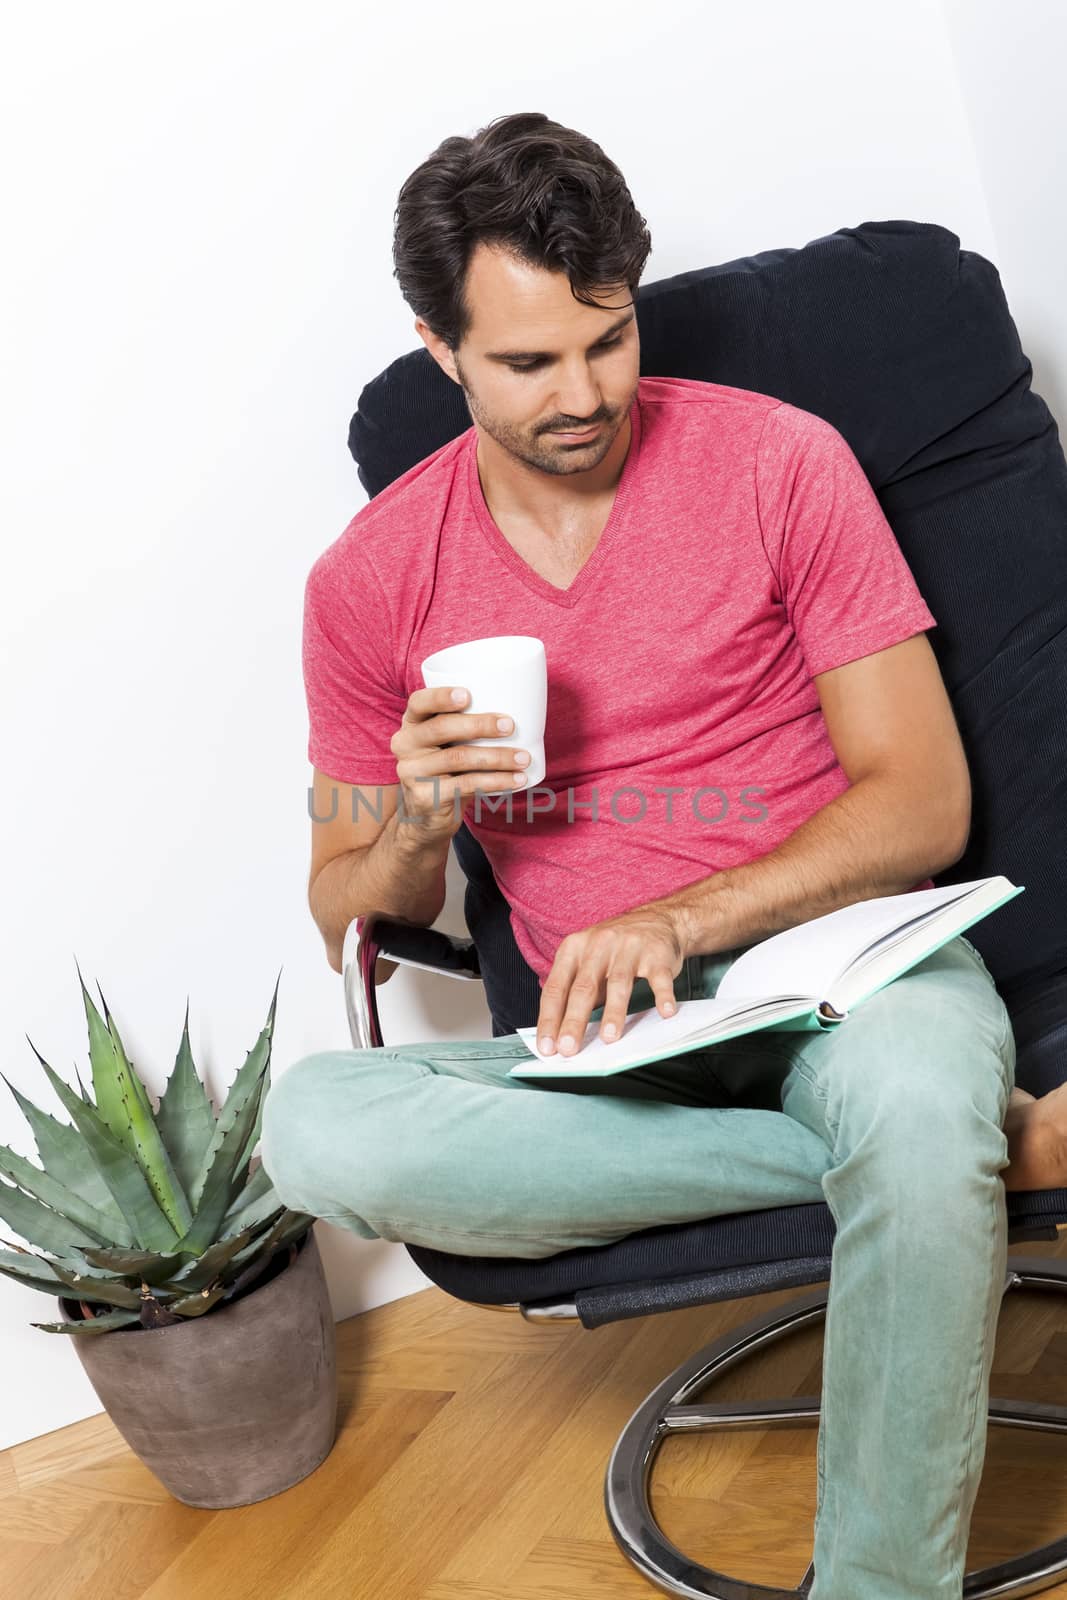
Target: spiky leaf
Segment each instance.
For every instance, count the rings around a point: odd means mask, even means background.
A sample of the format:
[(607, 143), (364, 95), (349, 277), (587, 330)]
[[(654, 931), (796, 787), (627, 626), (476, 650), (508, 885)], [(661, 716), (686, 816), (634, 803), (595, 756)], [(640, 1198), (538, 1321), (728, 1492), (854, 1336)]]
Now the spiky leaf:
[(76, 962), (88, 1028), (91, 1072), (97, 1114), (115, 1141), (132, 1155), (125, 1143), (128, 1129), (128, 1118), (123, 1106), (122, 1088), (117, 1079), (118, 1063), (113, 1039), (90, 996)]
[(222, 1220), (238, 1190), (234, 1181), (234, 1170), (258, 1117), (263, 1091), (263, 1078), (269, 1063), (277, 995), (277, 982), (267, 1021), (256, 1042), (236, 1076), (218, 1118), (214, 1135), (205, 1157), (205, 1172), (193, 1192), (196, 1213), (192, 1226), (179, 1243), (182, 1248), (203, 1251), (217, 1238)]
[[(166, 1281), (190, 1261), (190, 1256), (184, 1252), (163, 1253), (113, 1248), (84, 1246), (78, 1253), (90, 1271), (95, 1270), (103, 1275), (135, 1277), (154, 1286)], [(66, 1260), (76, 1259), (69, 1252)]]
[(271, 1177), (261, 1163), (248, 1179), (223, 1217), (219, 1234), (228, 1235), (245, 1225), (245, 1219), (257, 1210), (264, 1199), (272, 1197), (278, 1204)]
[[(43, 1059), (39, 1057), (55, 1092), (85, 1140), (92, 1156), (134, 1235), (132, 1242), (145, 1248), (163, 1252), (173, 1251), (178, 1242), (176, 1232), (157, 1204), (139, 1164), (115, 1139), (104, 1124), (95, 1108), (83, 1102)], [(76, 1237), (68, 1234), (65, 1242), (79, 1244), (108, 1244), (114, 1240)]]
[(177, 1231), (183, 1231), (191, 1220), (192, 1212), (185, 1190), (173, 1166), (170, 1154), (157, 1123), (147, 1088), (129, 1061), (115, 1020), (100, 989), (105, 1018), (120, 1064), (120, 1082), (124, 1084), (128, 1098), (135, 1155), (147, 1177), (159, 1204)]
[(185, 1232), (192, 1216), (189, 1201), (178, 1181), (155, 1121), (145, 1086), (131, 1066), (118, 1031), (101, 992), (106, 1016), (105, 1026), (82, 981), (82, 995), (89, 1027), (90, 1052), (97, 1113), (115, 1140), (137, 1162), (158, 1205), (177, 1235)]
[(0, 1216), (27, 1242), (44, 1250), (62, 1252), (72, 1245), (94, 1245), (104, 1242), (45, 1205), (4, 1182), (0, 1182)]
[(260, 1230), (254, 1239), (231, 1257), (225, 1266), (218, 1270), (223, 1283), (231, 1283), (247, 1268), (256, 1267), (256, 1262), (267, 1261), (274, 1252), (276, 1243), (274, 1232), (285, 1211), (285, 1205), (267, 1218), (267, 1226)]
[(303, 1237), (312, 1227), (316, 1219), (313, 1215), (289, 1210), (286, 1215), (281, 1218), (276, 1226), (274, 1247), (279, 1248)]
[(254, 1256), (251, 1249), (247, 1249), (234, 1258), (231, 1268), (243, 1257), (249, 1257), (248, 1266), (261, 1255), (270, 1256), (277, 1250), (299, 1238), (310, 1229), (316, 1219), (312, 1216), (286, 1208), (279, 1217), (264, 1240), (258, 1241)]
[(259, 1278), (266, 1270), (273, 1255), (279, 1250), (300, 1237), (312, 1226), (314, 1219), (306, 1214), (283, 1210), (265, 1237), (260, 1237), (237, 1253), (220, 1272), (220, 1277), (226, 1285), (226, 1299), (233, 1298), (249, 1283)]
[[(228, 1281), (244, 1263), (261, 1257), (268, 1252), (268, 1240), (275, 1225), (285, 1209), (275, 1198), (276, 1206), (261, 1219), (250, 1225), (236, 1237), (237, 1243), (230, 1260), (216, 1266), (219, 1276)], [(209, 1251), (202, 1254), (165, 1279), (157, 1280), (161, 1286), (181, 1293), (189, 1282), (201, 1277), (200, 1263), (208, 1258)], [(229, 1236), (219, 1242), (219, 1247), (234, 1245), (236, 1238)]]
[(189, 1041), (187, 1000), (185, 1020), (174, 1068), (162, 1094), (156, 1116), (157, 1125), (170, 1154), (176, 1172), (191, 1206), (195, 1206), (195, 1187), (202, 1174), (205, 1156), (215, 1131), (215, 1113), (205, 1085), (196, 1070)]
[[(61, 1215), (88, 1230), (93, 1237), (106, 1239), (117, 1231), (128, 1234), (124, 1220), (115, 1225), (110, 1214), (102, 1213), (61, 1182), (6, 1146), (0, 1144), (0, 1174), (11, 1179), (25, 1192), (43, 1202)], [(119, 1238), (119, 1243), (132, 1243), (132, 1237)]]
[(72, 1290), (74, 1298), (82, 1297), (125, 1309), (139, 1310), (141, 1302), (140, 1293), (118, 1280), (104, 1280), (98, 1277), (86, 1279), (77, 1273), (71, 1272), (57, 1262), (52, 1265), (57, 1277)]
[(225, 1292), (225, 1286), (219, 1282), (212, 1287), (181, 1299), (169, 1301), (167, 1307), (169, 1312), (179, 1317), (190, 1318), (202, 1315), (222, 1299)]
[(218, 1241), (180, 1271), (160, 1285), (181, 1295), (200, 1290), (214, 1281), (232, 1258), (249, 1243), (255, 1231), (250, 1227), (233, 1237)]
[(41, 1165), (52, 1177), (78, 1193), (85, 1202), (110, 1219), (111, 1236), (119, 1243), (126, 1226), (124, 1218), (93, 1161), (82, 1137), (73, 1125), (64, 1123), (35, 1105), (0, 1073), (30, 1126)]
[(242, 1179), (250, 1181), (247, 1176), (253, 1155), (260, 1138), (264, 1107), (270, 1084), (270, 1064), (268, 1060), (264, 1070), (263, 1078), (258, 1097), (255, 1121), (244, 1148), (236, 1164), (233, 1175), (233, 1188)]
[(255, 1117), (259, 1095), (258, 1086), (236, 1111), (236, 1118), (218, 1144), (201, 1193), (194, 1221), (189, 1231), (180, 1242), (182, 1248), (199, 1252), (205, 1250), (217, 1237), (234, 1192), (233, 1175), (234, 1165), (247, 1138), (248, 1129)]
[(81, 1336), (96, 1335), (137, 1323), (141, 1320), (138, 1314), (126, 1311), (116, 1311), (103, 1316), (69, 1322), (49, 1323), (31, 1323), (30, 1326), (46, 1331)]
[[(258, 1121), (263, 1079), (270, 1065), (270, 1039), (274, 1033), (274, 1016), (278, 1001), (278, 978), (275, 982), (274, 992), (261, 1033), (238, 1070), (219, 1114), (198, 1175), (189, 1193), (189, 1199), (196, 1211), (200, 1210), (208, 1175), (218, 1178), (217, 1156), (225, 1140), (229, 1156), (227, 1160), (227, 1178), (232, 1178), (245, 1151), (245, 1144)], [(239, 1119), (243, 1123), (239, 1138), (234, 1138), (234, 1131)], [(251, 1100), (254, 1105), (250, 1117), (242, 1117)]]
[(61, 1284), (46, 1259), (32, 1252), (0, 1249), (0, 1272), (28, 1287), (55, 1294), (61, 1291)]
[[(53, 1263), (28, 1251), (0, 1251), (0, 1271), (26, 1286), (56, 1295), (71, 1287), (70, 1278), (78, 1273), (80, 1263), (76, 1260)], [(101, 1292), (99, 1284), (84, 1280), (74, 1282), (77, 1298), (101, 1304), (113, 1303)]]
[(252, 1231), (254, 1239), (265, 1239), (281, 1214), (286, 1208), (278, 1195), (274, 1193), (264, 1197), (255, 1209), (247, 1215), (244, 1227)]

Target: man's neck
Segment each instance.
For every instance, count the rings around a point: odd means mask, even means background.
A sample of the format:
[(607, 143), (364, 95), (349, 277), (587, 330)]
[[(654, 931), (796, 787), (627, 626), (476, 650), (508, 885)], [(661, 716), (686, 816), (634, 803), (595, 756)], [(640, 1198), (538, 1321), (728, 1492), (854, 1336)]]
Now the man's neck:
[(571, 533), (589, 519), (602, 518), (605, 502), (612, 500), (629, 451), (632, 430), (629, 412), (605, 457), (589, 471), (560, 475), (542, 472), (507, 454), (490, 436), (478, 431), (476, 461), (483, 495), (491, 515), (499, 527), (508, 522), (536, 528), (549, 537)]

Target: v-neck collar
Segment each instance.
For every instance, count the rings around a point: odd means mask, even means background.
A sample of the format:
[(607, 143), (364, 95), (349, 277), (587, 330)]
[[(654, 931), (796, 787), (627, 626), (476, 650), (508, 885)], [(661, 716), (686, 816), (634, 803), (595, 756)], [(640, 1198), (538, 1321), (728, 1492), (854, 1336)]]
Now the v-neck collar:
[(639, 397), (635, 396), (629, 415), (631, 433), (628, 451), (616, 488), (615, 496), (607, 519), (592, 553), (567, 589), (558, 588), (533, 569), (503, 535), (490, 514), (481, 486), (477, 463), (477, 430), (472, 428), (468, 451), (468, 483), (470, 499), (477, 522), (490, 547), (519, 578), (539, 596), (563, 607), (573, 607), (589, 587), (606, 559), (623, 513), (631, 480), (635, 471), (641, 442), (641, 417)]

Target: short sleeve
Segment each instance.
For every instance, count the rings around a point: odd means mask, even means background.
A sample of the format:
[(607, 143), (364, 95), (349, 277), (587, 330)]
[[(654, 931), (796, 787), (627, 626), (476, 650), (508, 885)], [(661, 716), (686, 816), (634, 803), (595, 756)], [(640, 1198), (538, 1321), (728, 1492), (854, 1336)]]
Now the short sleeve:
[(767, 413), (757, 453), (756, 488), (760, 529), (786, 612), (812, 676), (884, 649), (937, 624), (925, 601), (867, 477), (844, 437), (826, 420), (784, 402)]
[(388, 613), (375, 573), (368, 567), (355, 576), (341, 570), (327, 552), (313, 566), (305, 585), (303, 622), (302, 663), (309, 724), (308, 759), (317, 770), (341, 782), (364, 786), (396, 784), (398, 780), (390, 740), (402, 721), (408, 700), (395, 682), (388, 626)]

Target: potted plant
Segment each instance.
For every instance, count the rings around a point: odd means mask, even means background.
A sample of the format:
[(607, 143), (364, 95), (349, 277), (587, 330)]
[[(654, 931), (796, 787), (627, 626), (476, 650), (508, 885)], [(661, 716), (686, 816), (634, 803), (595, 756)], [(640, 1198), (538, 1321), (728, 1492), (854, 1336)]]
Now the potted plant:
[(283, 1207), (262, 1164), (253, 1158), (266, 1094), (278, 983), (265, 1024), (217, 1114), (195, 1067), (188, 1037), (188, 1009), (174, 1068), (156, 1107), (130, 1062), (101, 990), (102, 1019), (78, 969), (88, 1025), (93, 1101), (77, 1075), (80, 1094), (58, 1076), (29, 1041), (71, 1120), (67, 1124), (42, 1111), (7, 1082), (32, 1130), (41, 1166), (1, 1146), (0, 1217), (38, 1251), (1, 1239), (0, 1271), (19, 1282), (57, 1296), (62, 1320), (32, 1327), (73, 1336), (75, 1349), (102, 1404), (131, 1448), (176, 1498), (190, 1505), (216, 1508), (250, 1504), (297, 1484), (323, 1461), (334, 1443), (337, 1393), (334, 1321), (311, 1216)]

